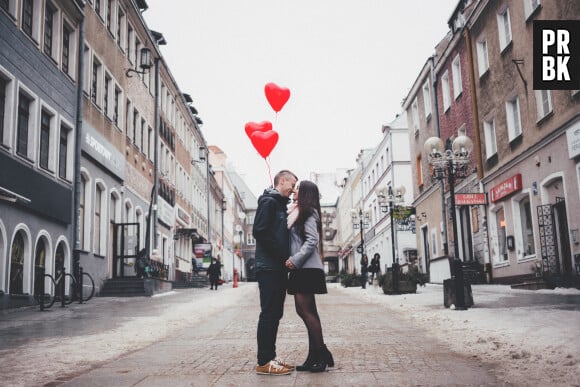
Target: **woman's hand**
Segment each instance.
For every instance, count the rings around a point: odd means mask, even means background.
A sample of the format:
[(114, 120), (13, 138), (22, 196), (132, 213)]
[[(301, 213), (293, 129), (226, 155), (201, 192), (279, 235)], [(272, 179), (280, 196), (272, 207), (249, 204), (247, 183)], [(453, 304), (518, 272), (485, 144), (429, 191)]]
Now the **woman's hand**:
[(285, 261), (285, 265), (288, 269), (293, 270), (297, 268), (295, 266), (290, 259), (288, 259)]

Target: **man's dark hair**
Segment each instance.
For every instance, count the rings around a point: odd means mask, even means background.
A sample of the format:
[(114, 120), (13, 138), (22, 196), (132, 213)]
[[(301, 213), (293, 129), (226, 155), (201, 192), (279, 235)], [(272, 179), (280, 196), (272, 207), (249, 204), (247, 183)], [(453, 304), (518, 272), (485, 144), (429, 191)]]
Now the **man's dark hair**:
[(278, 185), (279, 181), (282, 177), (284, 178), (293, 177), (297, 180), (298, 180), (297, 176), (295, 174), (288, 170), (281, 170), (275, 175), (274, 180), (274, 187), (276, 187)]

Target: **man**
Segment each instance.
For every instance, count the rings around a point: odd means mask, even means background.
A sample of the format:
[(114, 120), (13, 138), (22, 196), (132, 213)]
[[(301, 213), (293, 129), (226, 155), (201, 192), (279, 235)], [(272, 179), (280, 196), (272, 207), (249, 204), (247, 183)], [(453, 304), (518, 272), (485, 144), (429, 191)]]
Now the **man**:
[(255, 262), (256, 278), (259, 286), (261, 311), (257, 327), (258, 363), (256, 370), (257, 374), (276, 375), (283, 375), (291, 373), (294, 368), (276, 357), (276, 340), (279, 323), (282, 318), (287, 285), (287, 270), (285, 266), (285, 261), (290, 254), (289, 243), (289, 234), (287, 226), (287, 204), (298, 179), (293, 173), (287, 170), (281, 170), (274, 178), (274, 188), (267, 188), (259, 198), (253, 228), (253, 235), (256, 241)]
[(218, 287), (219, 279), (221, 275), (221, 264), (219, 263), (218, 262), (216, 258), (212, 258), (212, 262), (208, 268), (207, 271), (207, 275), (209, 276), (210, 282), (210, 290), (214, 290), (212, 289), (218, 290)]

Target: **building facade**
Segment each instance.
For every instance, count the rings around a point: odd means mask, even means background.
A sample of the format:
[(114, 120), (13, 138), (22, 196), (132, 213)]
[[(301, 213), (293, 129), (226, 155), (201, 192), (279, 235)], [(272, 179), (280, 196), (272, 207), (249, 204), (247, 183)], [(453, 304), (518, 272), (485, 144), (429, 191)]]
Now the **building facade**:
[(70, 271), (72, 262), (72, 247), (74, 156), (77, 116), (78, 49), (82, 25), (82, 7), (76, 1), (33, 1), (9, 0), (0, 3), (0, 230), (0, 308), (13, 304), (28, 303), (35, 290), (44, 286), (43, 274), (53, 274), (62, 267)]

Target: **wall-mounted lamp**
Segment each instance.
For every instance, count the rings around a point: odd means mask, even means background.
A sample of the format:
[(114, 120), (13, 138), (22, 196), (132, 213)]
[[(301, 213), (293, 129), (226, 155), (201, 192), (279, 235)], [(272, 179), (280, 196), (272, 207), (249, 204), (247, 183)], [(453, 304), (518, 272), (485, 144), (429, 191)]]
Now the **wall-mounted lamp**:
[(131, 76), (132, 78), (131, 73), (144, 74), (151, 68), (151, 49), (145, 47), (140, 49), (140, 61), (139, 66), (142, 70), (143, 71), (138, 71), (134, 69), (127, 69), (126, 72), (126, 76), (130, 78)]

